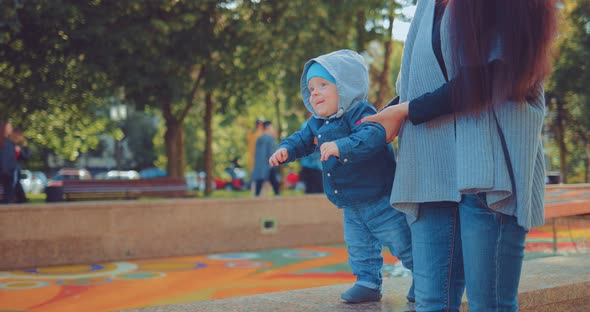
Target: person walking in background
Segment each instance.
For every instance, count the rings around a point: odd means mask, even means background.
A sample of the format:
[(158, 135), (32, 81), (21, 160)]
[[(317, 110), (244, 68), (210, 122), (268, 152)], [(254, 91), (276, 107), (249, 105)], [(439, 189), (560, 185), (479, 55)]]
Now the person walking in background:
[(470, 311), (518, 311), (517, 294), (524, 254), (525, 236), (529, 229), (544, 223), (544, 157), (541, 133), (543, 127), (545, 107), (542, 83), (550, 68), (550, 49), (556, 33), (556, 2), (551, 0), (437, 0), (433, 1), (419, 1), (405, 44), (397, 89), (400, 104), (389, 106), (377, 114), (363, 119), (363, 123), (379, 123), (385, 127), (388, 143), (399, 134), (398, 169), (395, 174), (391, 202), (394, 208), (406, 213), (411, 222), (417, 311), (459, 311), (465, 288)]
[[(322, 193), (324, 192), (323, 185), (322, 169), (322, 165), (320, 159), (320, 152), (314, 152), (306, 156), (299, 159), (301, 167), (299, 175), (300, 181), (303, 181), (305, 187), (304, 194)], [(307, 125), (307, 120), (302, 125), (300, 130), (306, 129)], [(314, 115), (308, 112), (308, 119)]]
[(256, 150), (256, 142), (258, 138), (262, 135), (264, 131), (263, 126), (263, 120), (258, 118), (255, 122), (255, 128), (249, 133), (248, 133), (246, 138), (247, 142), (248, 156), (248, 160), (247, 169), (250, 174), (250, 178), (247, 183), (254, 193), (255, 190), (255, 183), (252, 178), (252, 174), (254, 169), (255, 156)]
[(251, 178), (255, 185), (255, 197), (259, 196), (265, 181), (269, 181), (271, 184), (275, 195), (280, 195), (278, 176), (278, 170), (269, 165), (268, 160), (274, 151), (275, 145), (275, 138), (276, 134), (270, 121), (265, 121), (263, 124), (263, 135), (258, 138), (256, 144), (254, 162), (254, 167)]
[(20, 161), (26, 161), (30, 159), (30, 151), (28, 147), (28, 140), (24, 136), (24, 131), (20, 128), (15, 128), (10, 136), (10, 140), (14, 143), (15, 151), (16, 165), (14, 177), (15, 177), (14, 185), (15, 201), (17, 203), (22, 203), (29, 202), (28, 198), (27, 198), (21, 183), (20, 180)]
[[(382, 247), (386, 246), (409, 270), (413, 269), (410, 230), (404, 214), (391, 208), (389, 200), (396, 163), (391, 144), (386, 144), (384, 127), (376, 123), (360, 123), (361, 118), (375, 114), (376, 110), (367, 100), (369, 89), (368, 69), (361, 55), (351, 50), (339, 50), (310, 60), (305, 64), (301, 80), (301, 93), (305, 106), (313, 115), (307, 122), (305, 127), (289, 136), (280, 143), (277, 150), (268, 161), (273, 166), (289, 162), (319, 151), (324, 173), (324, 190), (329, 200), (338, 207), (343, 209), (344, 237), (347, 247), (350, 266), (358, 281), (348, 290), (340, 297), (350, 303), (378, 301), (382, 298)], [(407, 294), (407, 300), (414, 301), (413, 286)]]
[(15, 152), (16, 150), (15, 145), (10, 138), (13, 132), (13, 128), (10, 121), (0, 121), (0, 181), (3, 191), (2, 199), (1, 203), (11, 203), (14, 201), (15, 193), (15, 181), (18, 180), (18, 175), (16, 178), (15, 175), (17, 165), (17, 161)]
[(247, 134), (248, 161), (248, 169), (251, 173), (254, 168), (254, 164), (256, 147), (256, 142), (259, 137), (264, 133), (263, 125), (264, 121), (261, 119), (257, 119), (255, 122), (255, 126), (254, 130)]

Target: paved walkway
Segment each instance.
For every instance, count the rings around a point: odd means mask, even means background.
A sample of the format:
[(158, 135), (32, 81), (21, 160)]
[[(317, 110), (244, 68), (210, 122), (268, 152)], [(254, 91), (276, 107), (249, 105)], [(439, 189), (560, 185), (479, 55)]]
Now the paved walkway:
[[(172, 305), (149, 307), (123, 311), (128, 312), (224, 312), (230, 311), (235, 312), (273, 312), (277, 311), (286, 312), (350, 312), (354, 311), (373, 312), (408, 312), (415, 311), (414, 304), (407, 302), (405, 295), (411, 284), (411, 277), (399, 277), (384, 279), (383, 290), (383, 296), (382, 301), (358, 304), (348, 304), (339, 298), (340, 293), (347, 289), (350, 285), (338, 285), (299, 290), (222, 299)], [(590, 272), (587, 265), (590, 261), (590, 254), (574, 256), (557, 256), (525, 261), (520, 282), (518, 299), (520, 312), (573, 312), (590, 311)], [(467, 299), (464, 295), (461, 311), (467, 311)]]
[[(352, 283), (354, 279), (348, 267), (345, 247), (341, 245), (330, 245), (236, 253), (174, 258), (155, 259), (42, 268), (18, 271), (0, 272), (0, 311), (110, 311), (195, 302), (207, 300), (273, 292)], [(561, 218), (556, 221), (557, 251), (561, 254), (590, 254), (590, 217)], [(551, 225), (532, 229), (527, 238), (527, 260), (553, 255), (553, 229)], [(385, 254), (385, 277), (394, 279), (407, 273), (390, 254)]]

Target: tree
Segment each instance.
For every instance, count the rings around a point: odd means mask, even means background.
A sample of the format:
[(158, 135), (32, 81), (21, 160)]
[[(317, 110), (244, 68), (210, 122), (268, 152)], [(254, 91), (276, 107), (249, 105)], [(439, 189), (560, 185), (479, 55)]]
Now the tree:
[[(586, 86), (590, 78), (590, 0), (580, 0), (578, 1), (562, 1), (562, 16), (561, 35), (557, 43), (558, 56), (554, 64), (554, 70), (548, 82), (548, 91), (552, 99), (550, 109), (554, 110), (555, 119), (551, 123), (551, 128), (557, 138), (560, 154), (560, 166), (563, 178), (563, 182), (567, 183), (569, 171), (574, 169), (568, 170), (568, 146), (574, 149), (578, 149), (586, 154), (585, 167), (585, 181), (588, 181), (590, 150), (589, 142), (590, 138), (590, 89)], [(568, 141), (577, 140), (583, 144), (568, 145)], [(573, 154), (579, 154), (576, 150)]]
[(83, 66), (85, 54), (76, 52), (70, 34), (76, 32), (81, 24), (81, 16), (76, 8), (65, 1), (11, 1), (3, 0), (0, 12), (0, 111), (4, 118), (11, 118), (16, 125), (25, 129), (33, 144), (39, 144), (66, 159), (75, 159), (79, 153), (85, 152), (98, 144), (97, 135), (104, 132), (107, 124), (106, 120), (95, 114), (96, 108), (102, 105), (103, 87), (108, 84), (103, 73), (93, 71)]
[[(163, 136), (166, 156), (158, 159), (166, 161), (167, 170), (171, 176), (182, 176), (185, 166), (185, 136), (183, 130), (187, 124), (198, 124), (205, 129), (203, 144), (204, 156), (190, 159), (203, 159), (209, 178), (213, 176), (215, 146), (217, 123), (231, 124), (237, 118), (242, 118), (253, 106), (262, 105), (266, 118), (276, 120), (277, 128), (283, 131), (298, 128), (305, 111), (299, 95), (299, 80), (303, 63), (312, 57), (342, 48), (350, 48), (363, 52), (372, 40), (387, 38), (383, 25), (397, 2), (373, 0), (367, 2), (324, 0), (310, 5), (308, 1), (221, 1), (207, 0), (122, 1), (95, 0), (90, 2), (31, 0), (24, 2), (11, 2), (0, 13), (3, 18), (0, 24), (0, 106), (30, 124), (37, 120), (35, 133), (48, 133), (43, 128), (59, 129), (58, 124), (68, 124), (52, 138), (39, 139), (40, 143), (56, 149), (67, 147), (61, 153), (69, 159), (99, 143), (91, 137), (108, 129), (117, 132), (99, 112), (109, 107), (105, 99), (121, 91), (122, 99), (139, 110), (158, 111), (165, 126)], [(202, 122), (191, 121), (187, 123), (187, 118), (202, 118)], [(199, 117), (192, 117), (195, 111), (203, 112)], [(25, 107), (10, 104), (27, 103)]]
[[(401, 13), (401, 9), (416, 2), (411, 0), (399, 1), (389, 0), (391, 1), (378, 1), (372, 5), (378, 9), (370, 11), (364, 13), (369, 16), (361, 19), (367, 21), (373, 26), (372, 35), (372, 39), (369, 47), (366, 42), (362, 45), (369, 55), (372, 60), (370, 68), (371, 80), (375, 95), (371, 97), (373, 103), (377, 109), (381, 109), (393, 96), (395, 89), (394, 83), (398, 73), (401, 60), (401, 52), (403, 49), (403, 45), (393, 40), (394, 24), (395, 19), (407, 20), (407, 17)], [(357, 25), (357, 32), (362, 33), (361, 25)], [(367, 36), (358, 35), (362, 38)], [(362, 12), (357, 15), (361, 16)]]
[(188, 1), (126, 2), (94, 1), (94, 7), (86, 6), (80, 8), (85, 19), (85, 27), (75, 38), (78, 44), (87, 54), (87, 65), (102, 72), (106, 72), (113, 85), (124, 87), (126, 99), (141, 109), (147, 106), (157, 107), (161, 111), (166, 127), (165, 136), (168, 174), (172, 176), (182, 176), (184, 159), (182, 123), (188, 112), (195, 103), (195, 96), (202, 84), (206, 69), (207, 61), (214, 50), (222, 47), (216, 46), (215, 38), (208, 35), (214, 28), (209, 17), (216, 11), (216, 1)]

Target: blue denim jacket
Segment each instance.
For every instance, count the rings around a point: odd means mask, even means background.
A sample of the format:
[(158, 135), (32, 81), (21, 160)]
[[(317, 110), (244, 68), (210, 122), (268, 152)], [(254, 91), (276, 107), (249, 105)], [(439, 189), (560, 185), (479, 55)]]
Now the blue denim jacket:
[[(307, 126), (299, 131), (294, 133), (285, 139), (279, 144), (278, 148), (287, 148), (289, 157), (286, 162), (290, 162), (319, 150), (322, 143), (334, 141), (338, 146), (340, 157), (338, 158), (332, 156), (326, 161), (322, 162), (324, 190), (329, 200), (338, 207), (343, 208), (357, 207), (377, 200), (385, 196), (390, 196), (396, 164), (391, 144), (386, 144), (385, 130), (380, 124), (368, 122), (357, 124), (363, 117), (377, 113), (375, 109), (368, 101), (359, 101), (342, 116), (328, 119), (319, 119), (312, 116), (307, 122)], [(318, 144), (314, 145), (314, 138), (317, 139)]]

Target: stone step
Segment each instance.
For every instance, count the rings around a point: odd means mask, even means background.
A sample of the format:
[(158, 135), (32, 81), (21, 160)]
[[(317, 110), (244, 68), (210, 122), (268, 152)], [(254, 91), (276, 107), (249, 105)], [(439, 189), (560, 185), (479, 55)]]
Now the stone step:
[[(360, 304), (346, 304), (340, 298), (340, 294), (348, 289), (351, 285), (340, 285), (239, 297), (165, 306), (151, 307), (125, 311), (167, 311), (195, 311), (212, 312), (245, 311), (267, 312), (273, 311), (290, 312), (307, 311), (338, 312), (342, 311), (393, 312), (412, 311), (413, 307), (406, 302), (405, 296), (411, 281), (408, 276), (385, 279), (383, 287), (384, 298), (379, 302)], [(577, 255), (575, 256), (558, 256), (524, 261), (519, 298), (521, 312), (549, 312), (590, 311), (590, 255)], [(465, 301), (461, 310), (467, 312), (467, 305)]]

